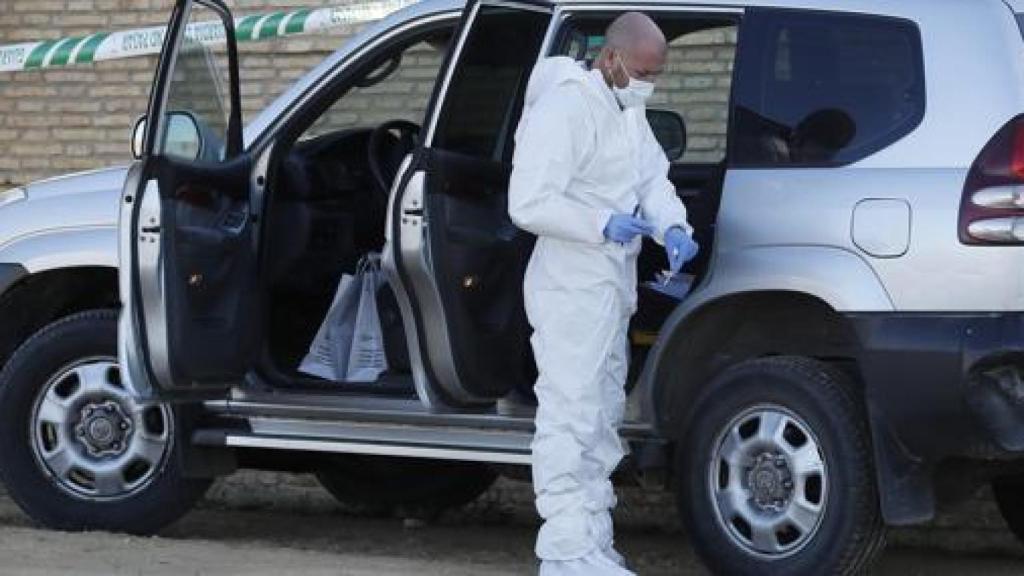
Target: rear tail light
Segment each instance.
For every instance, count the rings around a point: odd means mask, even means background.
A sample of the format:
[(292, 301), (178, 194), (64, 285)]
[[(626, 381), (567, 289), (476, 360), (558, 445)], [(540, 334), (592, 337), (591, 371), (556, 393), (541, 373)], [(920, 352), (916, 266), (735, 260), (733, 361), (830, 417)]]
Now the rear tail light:
[(959, 221), (959, 238), (962, 243), (970, 245), (1024, 245), (1024, 114), (1015, 118), (1002, 127), (983, 149), (969, 171), (962, 198)]

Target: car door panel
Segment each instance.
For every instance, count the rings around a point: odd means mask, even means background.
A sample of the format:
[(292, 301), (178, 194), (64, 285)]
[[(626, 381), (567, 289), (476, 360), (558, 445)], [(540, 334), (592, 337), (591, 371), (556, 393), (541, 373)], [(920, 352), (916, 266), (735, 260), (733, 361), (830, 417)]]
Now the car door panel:
[(212, 385), (235, 381), (244, 373), (253, 354), (254, 336), (259, 332), (253, 325), (253, 319), (259, 316), (258, 300), (252, 296), (257, 284), (255, 260), (253, 223), (249, 216), (248, 181), (251, 165), (246, 157), (221, 165), (184, 165), (164, 159), (157, 171), (161, 198), (163, 257), (163, 287), (167, 306), (165, 315), (171, 373), (176, 382), (208, 382)]
[(461, 376), (469, 380), (475, 393), (485, 396), (502, 396), (525, 379), (527, 351), (524, 347), (528, 334), (522, 309), (522, 280), (529, 248), (522, 247), (529, 235), (517, 229), (507, 215), (507, 195), (510, 166), (447, 153), (442, 160), (435, 161), (442, 166), (427, 177), (426, 211), (435, 225), (428, 229), (431, 251), (438, 256), (433, 262), (434, 277), (445, 305), (446, 321), (452, 334), (452, 352)]

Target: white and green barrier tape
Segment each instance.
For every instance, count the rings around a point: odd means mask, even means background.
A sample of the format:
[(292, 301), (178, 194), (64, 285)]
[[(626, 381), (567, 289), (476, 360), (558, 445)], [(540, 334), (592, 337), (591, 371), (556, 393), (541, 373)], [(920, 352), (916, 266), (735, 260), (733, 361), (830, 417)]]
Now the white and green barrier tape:
[[(161, 50), (166, 29), (165, 25), (131, 30), (100, 32), (85, 36), (0, 46), (0, 72), (42, 69), (157, 54)], [(235, 19), (236, 38), (238, 42), (253, 42), (290, 35), (320, 32), (341, 26), (377, 20), (396, 10), (412, 4), (416, 0), (378, 0), (366, 2), (357, 0), (350, 5), (315, 9), (303, 9), (257, 14)], [(223, 43), (224, 27), (217, 21), (191, 23), (185, 33), (202, 44), (214, 45)]]

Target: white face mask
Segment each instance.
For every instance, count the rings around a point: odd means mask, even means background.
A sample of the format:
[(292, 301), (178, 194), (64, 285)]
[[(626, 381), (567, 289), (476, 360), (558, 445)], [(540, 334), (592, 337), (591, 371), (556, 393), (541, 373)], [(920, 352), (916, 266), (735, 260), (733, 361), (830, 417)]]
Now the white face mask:
[(616, 54), (617, 63), (621, 66), (628, 79), (628, 83), (626, 87), (620, 88), (613, 83), (612, 89), (620, 105), (624, 108), (632, 108), (644, 106), (653, 93), (655, 86), (653, 82), (639, 80), (630, 76), (620, 57)]

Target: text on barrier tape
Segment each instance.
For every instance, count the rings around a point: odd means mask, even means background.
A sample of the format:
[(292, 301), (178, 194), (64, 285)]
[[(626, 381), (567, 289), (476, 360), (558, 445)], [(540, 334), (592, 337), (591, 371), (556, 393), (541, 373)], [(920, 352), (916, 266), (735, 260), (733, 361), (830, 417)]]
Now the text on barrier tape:
[[(99, 32), (86, 36), (0, 46), (0, 72), (27, 70), (56, 67), (156, 54), (160, 52), (166, 31), (165, 25), (139, 29), (110, 32)], [(290, 35), (320, 32), (341, 26), (377, 20), (396, 10), (412, 4), (416, 0), (376, 0), (344, 6), (250, 15), (235, 20), (235, 35), (238, 42), (252, 42)], [(186, 36), (194, 41), (209, 45), (224, 43), (224, 26), (218, 21), (191, 23), (186, 30)]]

